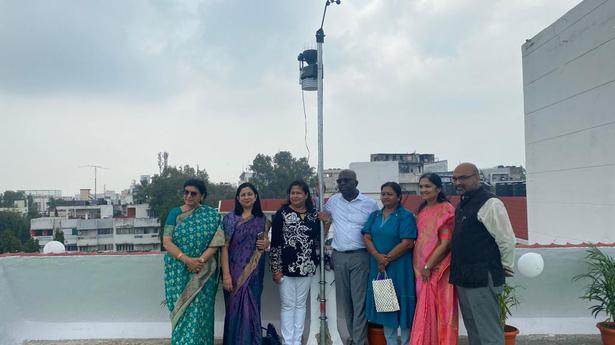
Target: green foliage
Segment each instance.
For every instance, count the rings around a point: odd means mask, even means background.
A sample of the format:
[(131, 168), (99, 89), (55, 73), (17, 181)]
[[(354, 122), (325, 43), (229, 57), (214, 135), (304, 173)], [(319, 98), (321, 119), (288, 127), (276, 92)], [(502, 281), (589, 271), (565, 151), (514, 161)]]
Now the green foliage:
[(165, 167), (161, 174), (153, 176), (151, 183), (141, 184), (143, 191), (143, 198), (149, 203), (152, 214), (160, 219), (161, 224), (163, 224), (169, 211), (175, 207), (181, 206), (183, 202), (182, 192), (183, 184), (187, 179), (196, 177), (203, 179), (207, 184), (209, 179), (205, 170), (195, 169), (187, 165), (182, 167)]
[(19, 213), (7, 211), (0, 211), (0, 232), (10, 231), (20, 242), (25, 242), (31, 237), (29, 233), (29, 220), (23, 216)]
[(20, 241), (15, 235), (13, 231), (9, 230), (0, 231), (0, 253), (6, 253), (19, 252), (23, 249)]
[(55, 232), (53, 239), (55, 241), (61, 242), (63, 245), (65, 242), (64, 234), (62, 230), (59, 230)]
[(291, 152), (285, 151), (280, 151), (272, 157), (261, 154), (257, 155), (250, 166), (250, 170), (255, 174), (249, 181), (254, 184), (259, 191), (261, 198), (285, 198), (288, 186), (293, 180), (302, 179), (309, 183), (313, 182), (315, 175), (315, 169), (309, 166), (307, 158), (303, 157), (298, 159), (292, 156)]
[(29, 219), (23, 216), (19, 213), (7, 211), (0, 211), (0, 253), (7, 252), (18, 252), (23, 250), (22, 245), (31, 239), (29, 231)]
[(225, 199), (233, 198), (235, 193), (235, 186), (227, 184), (218, 184), (210, 183), (208, 175), (204, 169), (195, 169), (187, 165), (181, 167), (162, 165), (163, 170), (161, 174), (154, 175), (150, 183), (143, 181), (136, 187), (135, 198), (135, 202), (149, 202), (151, 215), (158, 218), (163, 225), (170, 210), (183, 204), (183, 184), (187, 179), (196, 177), (204, 180), (206, 184), (208, 195), (204, 203), (217, 209), (220, 200)]
[(14, 207), (14, 205), (15, 201), (20, 200), (25, 200), (26, 198), (24, 192), (17, 192), (8, 190), (1, 194), (0, 197), (0, 207)]
[(34, 198), (30, 195), (28, 195), (27, 198), (28, 212), (28, 216), (27, 214), (28, 219), (39, 218), (41, 215), (38, 210), (38, 204), (34, 202)]
[(518, 298), (517, 290), (518, 286), (512, 286), (505, 283), (503, 286), (503, 292), (499, 295), (498, 300), (500, 319), (500, 323), (503, 329), (507, 319), (511, 314), (511, 308), (518, 305), (520, 302)]
[(596, 247), (592, 247), (587, 251), (586, 260), (589, 269), (587, 273), (580, 274), (573, 277), (573, 281), (584, 280), (588, 280), (589, 282), (584, 293), (580, 298), (597, 303), (589, 307), (593, 316), (597, 317), (599, 313), (604, 312), (607, 316), (607, 321), (615, 321), (615, 260), (601, 251)]
[(25, 242), (22, 246), (22, 251), (25, 252), (38, 252), (39, 250), (39, 241), (36, 239), (31, 238)]

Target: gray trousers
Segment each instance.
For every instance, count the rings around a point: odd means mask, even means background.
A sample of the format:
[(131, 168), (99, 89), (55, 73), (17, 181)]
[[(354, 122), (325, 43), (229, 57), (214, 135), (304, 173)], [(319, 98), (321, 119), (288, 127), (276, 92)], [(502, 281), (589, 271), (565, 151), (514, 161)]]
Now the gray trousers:
[(349, 333), (352, 339), (352, 345), (367, 345), (367, 322), (365, 314), (365, 305), (366, 295), (369, 273), (369, 253), (365, 250), (361, 250), (348, 253), (334, 251), (332, 257), (334, 268), (336, 291), (336, 300), (341, 305), (344, 315)]
[(499, 320), (499, 312), (498, 297), (502, 292), (503, 286), (494, 287), (491, 275), (489, 274), (487, 287), (473, 288), (467, 288), (456, 286), (460, 308), (465, 326), (467, 330), (468, 334), (469, 345), (504, 345), (504, 336), (502, 327)]

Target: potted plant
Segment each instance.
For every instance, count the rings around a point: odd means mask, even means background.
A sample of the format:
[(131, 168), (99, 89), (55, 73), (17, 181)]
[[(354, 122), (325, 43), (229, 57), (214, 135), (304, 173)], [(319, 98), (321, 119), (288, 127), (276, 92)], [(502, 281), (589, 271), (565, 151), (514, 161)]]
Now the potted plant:
[(511, 314), (511, 308), (519, 304), (520, 303), (517, 295), (516, 286), (512, 286), (505, 283), (503, 287), (503, 291), (499, 296), (498, 303), (499, 301), (500, 319), (500, 323), (504, 330), (505, 342), (506, 345), (514, 345), (516, 337), (519, 331), (516, 327), (505, 324), (507, 319)]
[(574, 276), (573, 280), (589, 280), (585, 293), (581, 298), (596, 303), (589, 307), (594, 317), (598, 317), (598, 314), (605, 313), (607, 317), (606, 321), (598, 322), (596, 326), (600, 330), (603, 344), (608, 345), (615, 345), (615, 260), (611, 257), (605, 254), (596, 247), (591, 247), (587, 252), (585, 260), (589, 267), (588, 272)]

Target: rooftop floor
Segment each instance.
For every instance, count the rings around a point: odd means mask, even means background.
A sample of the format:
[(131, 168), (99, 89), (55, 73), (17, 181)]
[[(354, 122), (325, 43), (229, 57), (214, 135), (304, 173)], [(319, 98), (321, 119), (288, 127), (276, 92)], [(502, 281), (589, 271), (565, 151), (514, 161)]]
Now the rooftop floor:
[[(518, 336), (516, 344), (521, 345), (601, 345), (602, 343), (599, 335), (529, 335), (527, 336)], [(121, 339), (105, 340), (99, 339), (97, 340), (73, 340), (51, 341), (26, 341), (23, 345), (169, 345), (170, 339)], [(467, 337), (460, 337), (459, 345), (468, 345)], [(215, 344), (222, 344), (221, 340)]]

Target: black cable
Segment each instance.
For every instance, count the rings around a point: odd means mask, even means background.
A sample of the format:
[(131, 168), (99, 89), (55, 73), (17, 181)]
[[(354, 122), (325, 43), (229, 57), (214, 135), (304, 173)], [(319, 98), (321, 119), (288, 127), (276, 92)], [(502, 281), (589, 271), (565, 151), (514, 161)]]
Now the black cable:
[(307, 124), (307, 117), (305, 101), (303, 87), (301, 91), (302, 95), (302, 99), (304, 118), (304, 143), (308, 154), (307, 158), (308, 163), (310, 158), (311, 153), (307, 142), (307, 135), (308, 131)]

